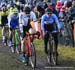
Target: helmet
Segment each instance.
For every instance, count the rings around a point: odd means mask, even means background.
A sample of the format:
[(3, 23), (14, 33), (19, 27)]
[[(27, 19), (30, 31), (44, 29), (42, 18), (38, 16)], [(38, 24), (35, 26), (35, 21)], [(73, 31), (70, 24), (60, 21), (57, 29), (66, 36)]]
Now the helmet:
[(7, 3), (3, 2), (1, 4), (2, 8), (4, 6), (6, 6), (6, 4)]
[(56, 9), (60, 9), (61, 7), (61, 3), (62, 2), (58, 1), (57, 0)]
[(6, 6), (3, 6), (2, 9), (3, 12), (6, 12), (7, 10)]
[(62, 12), (66, 11), (65, 10), (65, 6), (62, 6), (60, 10)]
[(48, 8), (47, 7), (45, 11), (48, 13), (52, 13), (53, 12), (52, 9)]
[(16, 13), (18, 13), (18, 9), (16, 8), (14, 8), (13, 11), (14, 15)]
[(71, 1), (67, 1), (66, 6), (67, 8), (68, 6), (68, 8), (72, 6), (72, 2)]
[(52, 3), (49, 3), (48, 6), (48, 8), (53, 8)]
[(30, 8), (26, 6), (24, 9), (25, 14), (26, 13), (30, 13), (31, 9)]

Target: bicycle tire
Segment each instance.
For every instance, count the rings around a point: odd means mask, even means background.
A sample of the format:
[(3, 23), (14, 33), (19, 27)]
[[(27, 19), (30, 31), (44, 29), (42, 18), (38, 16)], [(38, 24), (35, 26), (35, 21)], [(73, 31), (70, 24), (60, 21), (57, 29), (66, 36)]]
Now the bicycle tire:
[(50, 49), (52, 49), (50, 40), (49, 42), (48, 49), (48, 63), (51, 64), (51, 54), (52, 50)]
[(53, 39), (51, 44), (52, 46), (52, 63), (55, 65), (57, 65), (57, 50), (56, 49), (54, 40)]
[(21, 44), (19, 32), (16, 30), (15, 29), (15, 34), (16, 46), (19, 54), (21, 51)]
[(14, 29), (13, 32), (14, 32), (13, 35), (14, 33), (13, 38), (13, 45), (12, 46), (15, 53), (15, 50), (18, 54), (19, 52), (19, 47), (18, 49), (19, 43), (20, 38), (19, 40), (19, 35), (17, 31), (17, 30)]
[(15, 34), (15, 30), (14, 28), (13, 33), (12, 44), (12, 48), (14, 52), (15, 53), (16, 41), (15, 37), (16, 39)]
[(32, 42), (30, 48), (31, 52), (30, 59), (30, 63), (33, 69), (34, 68), (36, 67), (36, 52), (35, 47), (33, 43)]
[(51, 34), (50, 34), (49, 47), (49, 53), (48, 57), (49, 55), (50, 64), (57, 65), (57, 60), (58, 56), (57, 58), (57, 52), (55, 51), (57, 51), (55, 47), (55, 43), (53, 38)]

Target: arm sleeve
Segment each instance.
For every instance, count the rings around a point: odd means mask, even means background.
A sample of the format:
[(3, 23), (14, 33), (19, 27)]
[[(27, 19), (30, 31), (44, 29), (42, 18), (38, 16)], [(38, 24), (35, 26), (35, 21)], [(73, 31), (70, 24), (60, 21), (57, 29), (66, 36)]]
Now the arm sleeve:
[(41, 21), (41, 30), (44, 31), (44, 16), (42, 16)]
[(54, 20), (59, 30), (60, 28), (61, 30), (61, 27), (58, 19), (56, 15), (54, 15)]
[(37, 20), (36, 16), (34, 12), (32, 12), (31, 11), (30, 16), (33, 21), (36, 21)]
[(22, 15), (23, 14), (19, 13), (19, 23), (22, 23)]
[(10, 27), (11, 15), (9, 15), (8, 18), (8, 23), (9, 29)]

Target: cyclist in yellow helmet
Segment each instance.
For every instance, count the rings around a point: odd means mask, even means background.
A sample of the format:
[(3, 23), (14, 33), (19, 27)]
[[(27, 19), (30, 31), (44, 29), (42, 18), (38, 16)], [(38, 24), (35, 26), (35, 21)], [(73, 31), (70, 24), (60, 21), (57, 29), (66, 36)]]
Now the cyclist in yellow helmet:
[(19, 21), (18, 10), (19, 9), (15, 8), (13, 9), (13, 13), (9, 15), (8, 20), (8, 25), (10, 30), (9, 31), (9, 37), (10, 41), (9, 42), (9, 46), (11, 47), (11, 51), (14, 52), (14, 50), (12, 46), (12, 39), (13, 33), (13, 29), (15, 29), (19, 27)]

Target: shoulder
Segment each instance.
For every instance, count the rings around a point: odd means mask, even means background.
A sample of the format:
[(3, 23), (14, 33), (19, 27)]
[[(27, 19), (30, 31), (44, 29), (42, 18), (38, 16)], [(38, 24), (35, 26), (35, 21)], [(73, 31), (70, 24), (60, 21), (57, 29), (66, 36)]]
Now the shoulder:
[(21, 12), (20, 11), (19, 15), (23, 15), (25, 13)]
[(25, 16), (23, 12), (22, 12), (20, 13), (19, 14), (20, 19), (21, 18)]
[(31, 11), (30, 14), (30, 16), (34, 16), (35, 15), (34, 11)]
[(56, 14), (52, 14), (51, 17), (55, 19), (56, 18), (57, 18)]
[(24, 13), (21, 13), (19, 16), (20, 19), (24, 20), (28, 18)]
[(56, 14), (52, 14), (52, 17), (56, 17)]

